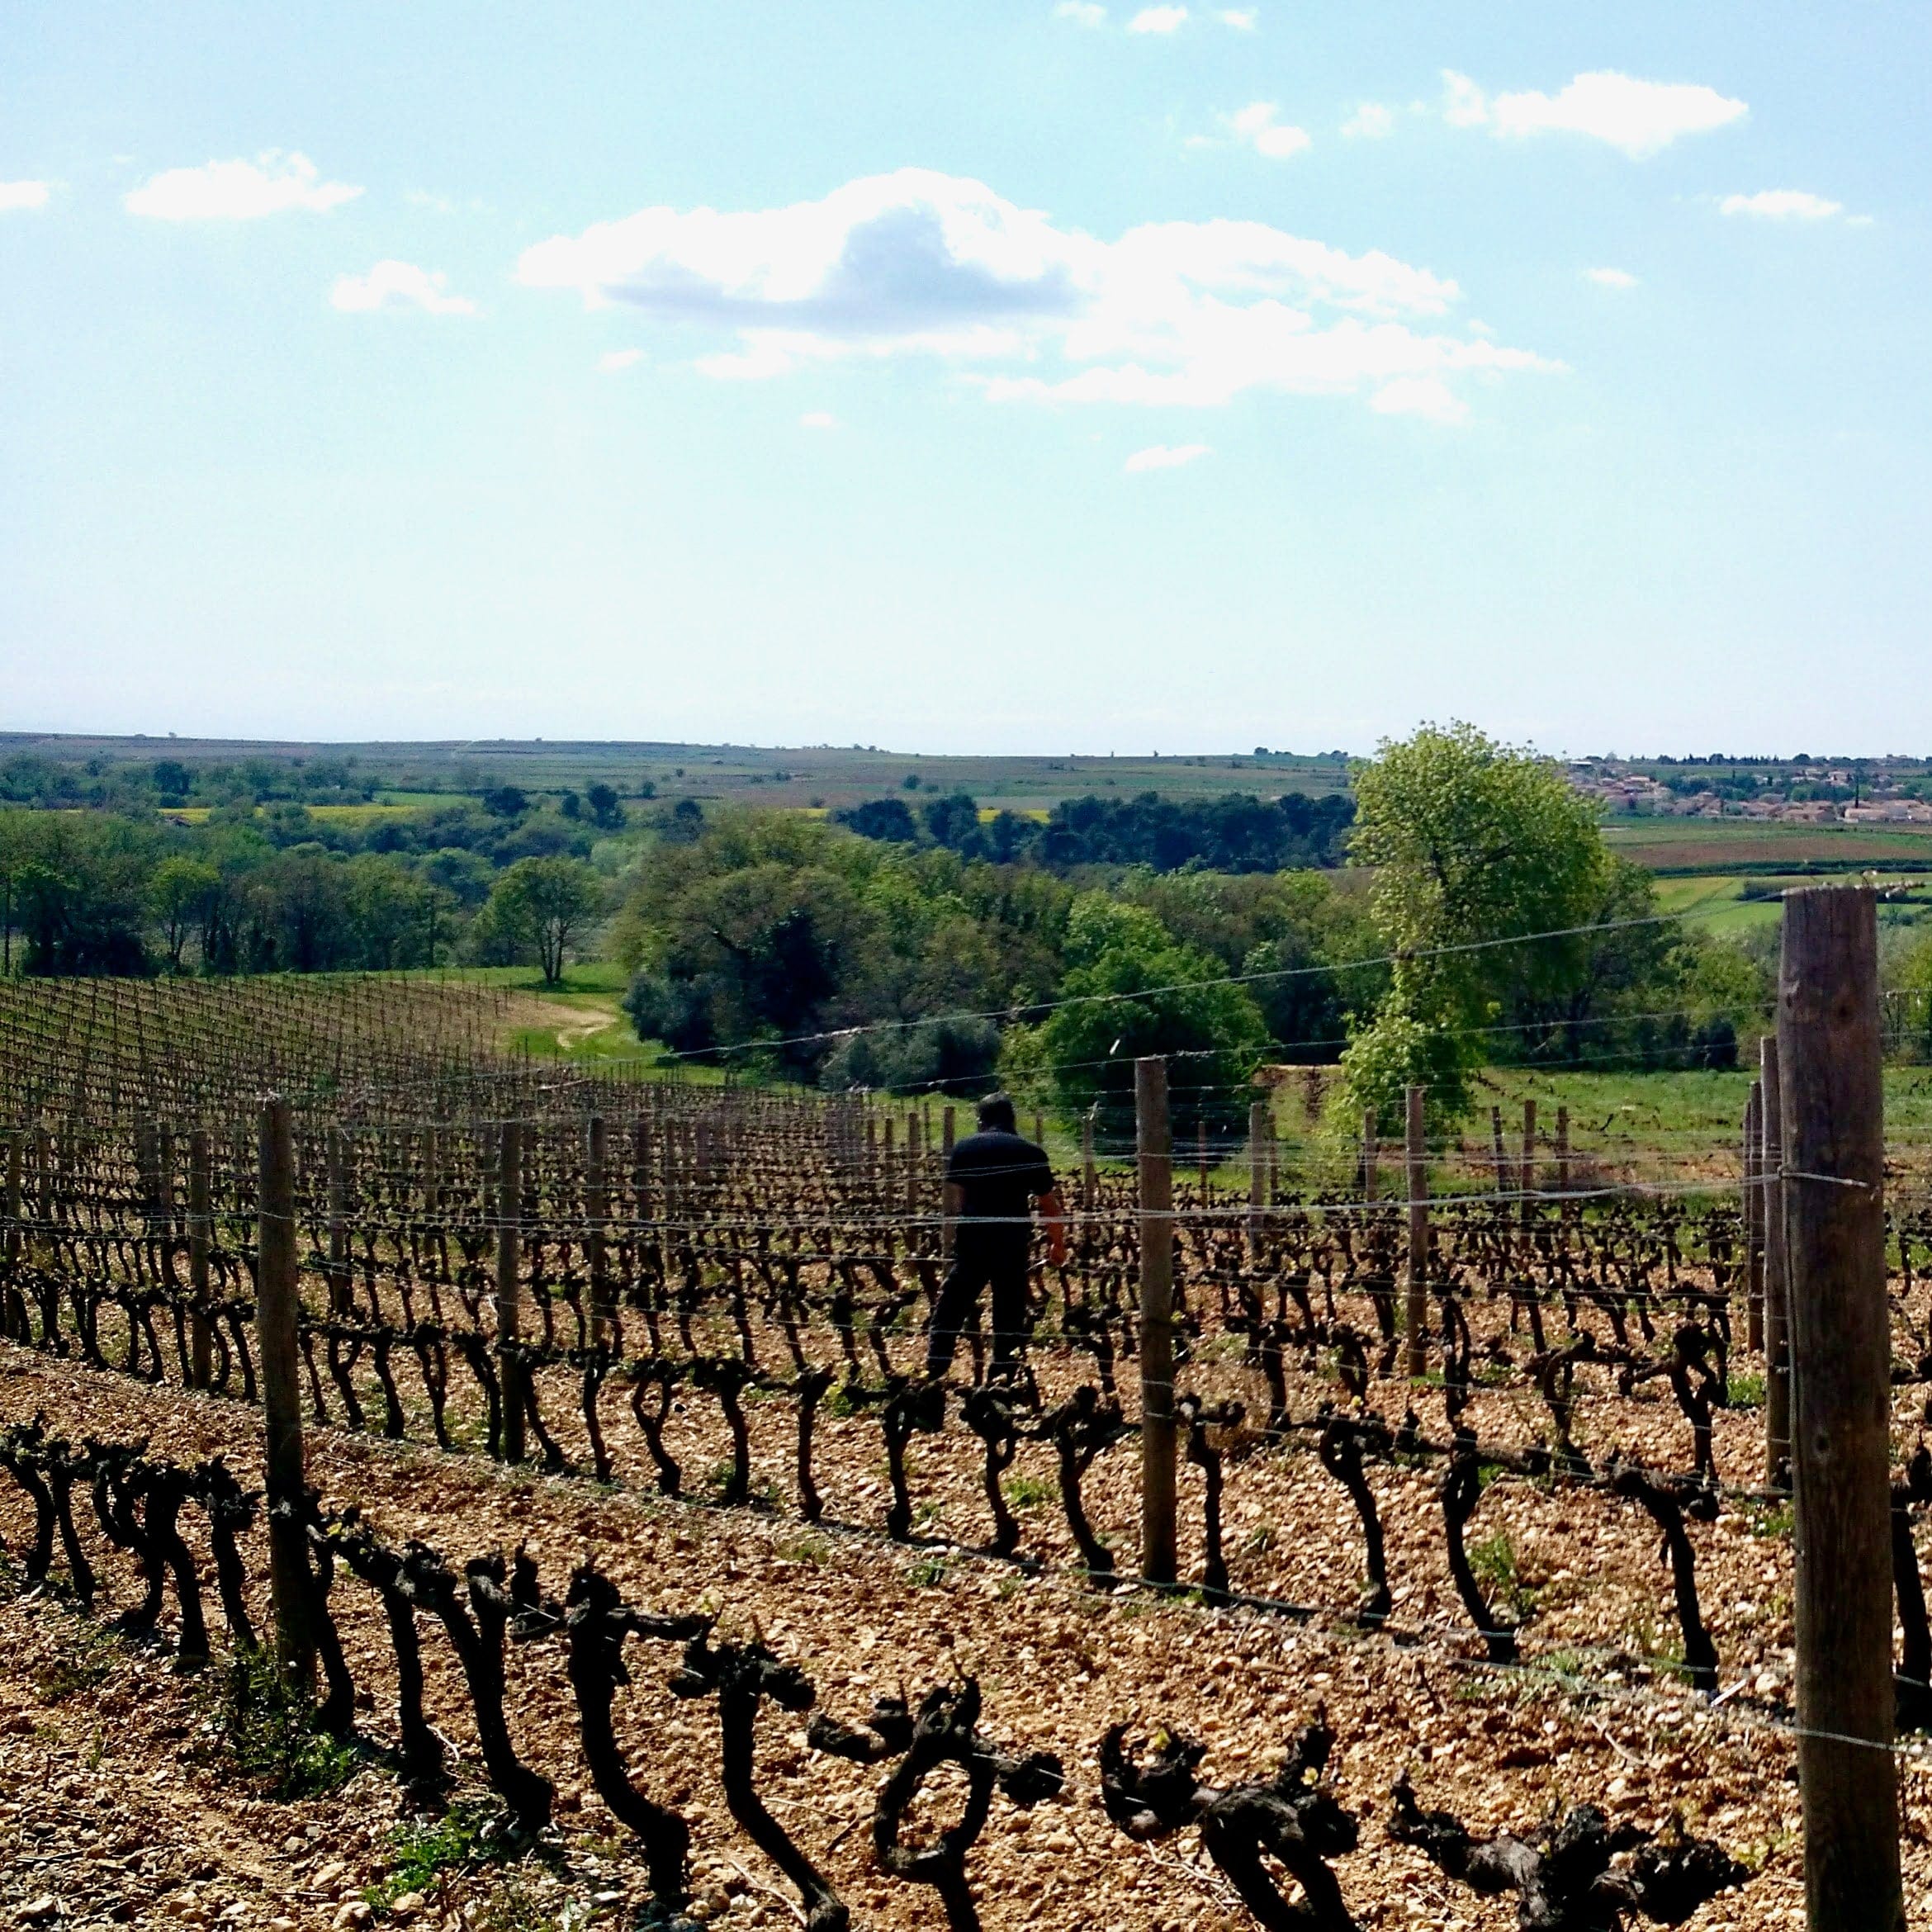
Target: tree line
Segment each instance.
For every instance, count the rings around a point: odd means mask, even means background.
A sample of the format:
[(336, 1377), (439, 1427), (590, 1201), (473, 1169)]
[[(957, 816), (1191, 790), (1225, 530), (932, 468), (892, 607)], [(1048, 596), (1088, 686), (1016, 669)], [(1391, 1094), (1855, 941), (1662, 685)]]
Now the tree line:
[(890, 844), (940, 845), (965, 858), (1035, 864), (1059, 874), (1084, 868), (1144, 866), (1158, 873), (1194, 869), (1237, 874), (1338, 866), (1344, 863), (1355, 803), (1345, 792), (1314, 797), (1294, 792), (1269, 801), (1246, 793), (1209, 799), (1175, 799), (1149, 790), (1125, 799), (1093, 795), (1059, 802), (1041, 821), (1007, 809), (987, 813), (968, 793), (952, 793), (914, 807), (902, 798), (884, 798), (836, 812), (835, 820), (863, 836)]

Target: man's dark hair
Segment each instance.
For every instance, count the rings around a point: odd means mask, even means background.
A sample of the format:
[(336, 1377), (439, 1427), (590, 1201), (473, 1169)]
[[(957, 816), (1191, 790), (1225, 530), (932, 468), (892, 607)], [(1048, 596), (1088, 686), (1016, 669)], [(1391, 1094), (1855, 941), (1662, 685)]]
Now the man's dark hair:
[(1003, 1131), (1011, 1134), (1017, 1132), (1016, 1110), (1012, 1100), (1006, 1095), (995, 1093), (979, 1101), (977, 1111), (977, 1124), (981, 1130)]

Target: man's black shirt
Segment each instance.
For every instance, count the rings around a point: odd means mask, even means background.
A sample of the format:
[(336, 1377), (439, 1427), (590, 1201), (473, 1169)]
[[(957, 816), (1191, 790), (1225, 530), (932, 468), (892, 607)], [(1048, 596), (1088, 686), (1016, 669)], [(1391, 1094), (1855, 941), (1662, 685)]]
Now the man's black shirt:
[(945, 1178), (962, 1189), (960, 1218), (964, 1220), (1004, 1220), (1024, 1228), (1030, 1219), (1031, 1199), (1054, 1191), (1054, 1177), (1044, 1149), (1017, 1134), (999, 1129), (976, 1133), (956, 1143), (947, 1162)]

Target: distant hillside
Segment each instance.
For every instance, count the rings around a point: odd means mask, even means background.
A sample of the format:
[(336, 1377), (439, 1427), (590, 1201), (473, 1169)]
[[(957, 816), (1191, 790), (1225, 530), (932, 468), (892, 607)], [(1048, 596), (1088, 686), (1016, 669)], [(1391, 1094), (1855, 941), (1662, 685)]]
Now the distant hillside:
[(1068, 798), (1156, 792), (1172, 799), (1209, 799), (1234, 793), (1271, 797), (1291, 792), (1315, 796), (1347, 789), (1349, 760), (1344, 754), (1234, 753), (1157, 757), (933, 756), (862, 746), (779, 748), (644, 742), (503, 741), (431, 742), (307, 743), (161, 737), (0, 733), (0, 772), (22, 757), (101, 775), (116, 768), (172, 760), (188, 767), (313, 765), (339, 768), (353, 790), (430, 793), (472, 793), (506, 783), (537, 792), (586, 791), (593, 783), (609, 784), (623, 795), (718, 798), (780, 807), (836, 810), (893, 793), (909, 798), (968, 793), (988, 809), (1041, 812)]

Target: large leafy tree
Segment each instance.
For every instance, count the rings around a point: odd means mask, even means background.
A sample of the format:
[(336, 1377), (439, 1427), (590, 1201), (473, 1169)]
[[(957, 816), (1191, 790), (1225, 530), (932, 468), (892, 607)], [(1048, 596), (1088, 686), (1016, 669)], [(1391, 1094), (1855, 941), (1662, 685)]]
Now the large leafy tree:
[(1541, 1006), (1556, 1017), (1602, 963), (1606, 926), (1647, 913), (1648, 893), (1606, 848), (1593, 805), (1572, 790), (1554, 763), (1459, 723), (1423, 727), (1405, 741), (1385, 743), (1357, 780), (1357, 817), (1350, 845), (1353, 859), (1374, 870), (1373, 918), (1393, 962), (1388, 990), (1371, 1024), (1359, 1030), (1343, 1055), (1347, 1102), (1395, 1125), (1404, 1085), (1425, 1084), (1432, 1118), (1446, 1123), (1466, 1110), (1469, 1073), (1486, 1052), (1485, 1032), (1512, 1011)]
[(519, 859), (497, 878), (485, 909), (494, 926), (514, 944), (533, 952), (546, 983), (555, 985), (561, 979), (564, 964), (604, 910), (604, 893), (595, 874), (580, 860), (555, 855)]
[(1074, 902), (1065, 940), (1068, 965), (1055, 1007), (1040, 1025), (1011, 1029), (1002, 1065), (1016, 1083), (1047, 1094), (1065, 1114), (1093, 1111), (1108, 1138), (1124, 1140), (1134, 1125), (1134, 1059), (1144, 1056), (1167, 1056), (1176, 1122), (1197, 1118), (1218, 1134), (1244, 1124), (1254, 1093), (1252, 1077), (1267, 1052), (1267, 1027), (1245, 989), (1229, 983), (1219, 964), (1204, 951), (1180, 943), (1152, 912), (1094, 892)]

